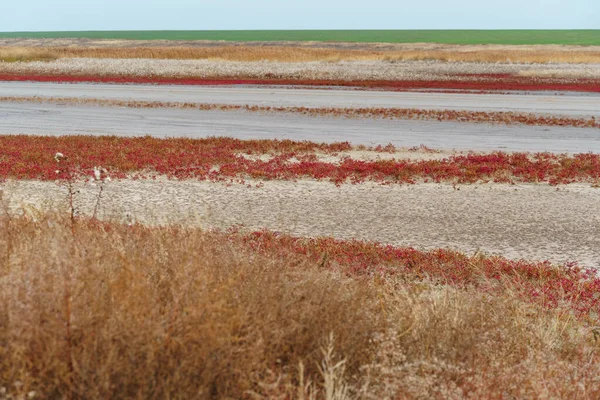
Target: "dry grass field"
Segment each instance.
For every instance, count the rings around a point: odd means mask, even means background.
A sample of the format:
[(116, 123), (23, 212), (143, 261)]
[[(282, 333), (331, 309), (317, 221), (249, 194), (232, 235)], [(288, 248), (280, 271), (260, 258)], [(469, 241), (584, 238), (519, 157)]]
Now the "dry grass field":
[(205, 60), (245, 61), (311, 62), (320, 61), (334, 62), (341, 61), (391, 61), (436, 60), (448, 62), (511, 63), (600, 63), (600, 47), (548, 45), (527, 46), (491, 45), (435, 45), (427, 44), (415, 45), (372, 45), (352, 46), (341, 44), (335, 46), (291, 44), (287, 43), (261, 44), (243, 43), (225, 44), (217, 42), (210, 42), (200, 45), (188, 42), (174, 43), (162, 42), (157, 45), (150, 42), (133, 43), (125, 41), (93, 42), (89, 44), (61, 46), (61, 42), (51, 42), (42, 46), (23, 45), (19, 42), (14, 45), (0, 42), (0, 60), (13, 61), (42, 60), (55, 58), (107, 58), (128, 59), (132, 58), (151, 59)]
[(100, 81), (104, 78), (113, 78), (114, 83), (203, 84), (219, 84), (214, 80), (222, 80), (221, 84), (250, 84), (343, 86), (374, 87), (385, 84), (393, 88), (408, 84), (422, 85), (430, 89), (459, 88), (475, 84), (489, 89), (508, 90), (512, 86), (526, 90), (559, 90), (563, 87), (574, 86), (576, 91), (600, 91), (600, 69), (597, 64), (569, 64), (457, 63), (449, 63), (441, 61), (378, 61), (302, 62), (253, 61), (245, 62), (214, 60), (79, 58), (60, 58), (52, 61), (0, 62), (0, 80), (38, 80), (45, 77), (47, 81), (61, 82), (78, 81)]
[(84, 39), (0, 39), (0, 80), (41, 80), (50, 78), (59, 82), (108, 80), (117, 83), (203, 84), (204, 79), (225, 79), (230, 84), (249, 84), (353, 86), (369, 88), (383, 88), (395, 90), (432, 88), (456, 90), (546, 90), (596, 92), (600, 91), (600, 46), (538, 45), (457, 45), (422, 43), (400, 44), (361, 43), (227, 42), (94, 40)]
[(246, 245), (242, 234), (220, 234), (176, 227), (149, 228), (77, 219), (29, 210), (25, 217), (0, 216), (0, 389), (0, 398), (295, 398), (299, 399), (466, 398), (566, 398), (595, 399), (600, 395), (598, 346), (595, 325), (573, 317), (568, 307), (545, 309), (520, 298), (517, 282), (510, 279), (493, 280), (499, 287), (493, 293), (467, 287), (459, 288), (415, 274), (352, 274), (345, 265), (311, 260), (279, 247), (257, 251)]
[[(388, 55), (381, 59), (360, 59), (348, 60), (338, 59), (311, 61), (287, 61), (267, 60), (240, 61), (220, 58), (185, 59), (92, 57), (88, 58), (63, 58), (45, 50), (31, 54), (26, 62), (0, 62), (0, 81), (99, 82), (163, 84), (208, 85), (270, 85), (287, 86), (294, 85), (334, 87), (339, 86), (348, 86), (356, 88), (398, 90), (421, 90), (539, 91), (600, 92), (600, 68), (598, 63), (557, 63), (473, 62), (469, 61), (451, 62), (421, 57), (409, 60), (397, 60)], [(28, 57), (21, 50), (13, 54), (6, 52), (6, 60), (24, 59)], [(124, 49), (134, 55), (136, 49)], [(151, 57), (152, 49), (145, 55)]]

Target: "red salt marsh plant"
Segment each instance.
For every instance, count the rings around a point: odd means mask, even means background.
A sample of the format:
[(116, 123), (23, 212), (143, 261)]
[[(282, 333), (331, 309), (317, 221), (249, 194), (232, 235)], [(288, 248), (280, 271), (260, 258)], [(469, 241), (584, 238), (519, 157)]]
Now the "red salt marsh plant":
[(563, 79), (536, 77), (482, 75), (474, 76), (461, 76), (457, 75), (437, 80), (354, 80), (332, 79), (294, 79), (227, 77), (202, 78), (196, 77), (175, 77), (104, 75), (63, 75), (25, 74), (6, 74), (0, 74), (0, 81), (22, 81), (72, 83), (90, 82), (126, 84), (187, 85), (266, 85), (320, 87), (345, 87), (363, 89), (387, 90), (394, 91), (419, 90), (479, 91), (483, 92), (524, 91), (531, 91), (584, 92), (595, 93), (600, 92), (600, 82), (596, 79), (575, 79), (571, 78)]
[[(436, 281), (445, 284), (463, 288), (469, 287), (496, 295), (509, 291), (524, 300), (550, 308), (561, 308), (579, 318), (590, 320), (596, 320), (600, 314), (600, 279), (596, 270), (579, 267), (576, 263), (568, 263), (564, 265), (553, 265), (549, 262), (530, 262), (522, 260), (514, 261), (502, 257), (478, 255), (470, 256), (455, 251), (442, 249), (431, 251), (422, 251), (411, 248), (403, 248), (372, 242), (340, 240), (332, 238), (301, 238), (265, 230), (241, 235), (245, 244), (256, 251), (266, 254), (288, 255), (293, 254), (306, 257), (325, 268), (341, 268), (350, 275), (384, 276), (397, 275), (412, 280)], [(233, 229), (230, 234), (234, 237), (240, 237), (240, 232)]]
[[(368, 161), (344, 158), (337, 162), (319, 161), (318, 154), (335, 154), (353, 149), (349, 143), (324, 144), (283, 140), (254, 140), (246, 141), (228, 138), (186, 139), (175, 138), (163, 139), (148, 137), (127, 138), (79, 136), (43, 137), (39, 136), (9, 135), (0, 137), (0, 179), (24, 179), (57, 180), (55, 155), (58, 151), (68, 156), (69, 168), (80, 178), (93, 177), (95, 166), (102, 165), (113, 178), (148, 178), (163, 176), (173, 179), (195, 179), (217, 181), (238, 181), (246, 179), (273, 180), (318, 179), (340, 184), (370, 181), (386, 184), (407, 184), (421, 182), (438, 182), (461, 183), (490, 182), (508, 183), (525, 182), (559, 184), (586, 182), (596, 185), (600, 182), (600, 155), (591, 153), (571, 155), (544, 153), (533, 154), (496, 152), (488, 154), (470, 154), (453, 156), (440, 160), (376, 160)], [(267, 157), (247, 157), (248, 154)]]

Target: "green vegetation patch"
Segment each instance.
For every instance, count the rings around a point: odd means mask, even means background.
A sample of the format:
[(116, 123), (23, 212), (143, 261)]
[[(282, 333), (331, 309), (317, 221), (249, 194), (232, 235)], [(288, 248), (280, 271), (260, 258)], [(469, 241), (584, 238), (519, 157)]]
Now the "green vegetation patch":
[(578, 45), (600, 45), (600, 30), (261, 30), (249, 31), (238, 30), (234, 31), (81, 31), (59, 32), (8, 32), (0, 33), (0, 38), (78, 38), (101, 39), (162, 40), (212, 40), (235, 41), (316, 41), (361, 42), (414, 43), (419, 42), (457, 44), (555, 44)]

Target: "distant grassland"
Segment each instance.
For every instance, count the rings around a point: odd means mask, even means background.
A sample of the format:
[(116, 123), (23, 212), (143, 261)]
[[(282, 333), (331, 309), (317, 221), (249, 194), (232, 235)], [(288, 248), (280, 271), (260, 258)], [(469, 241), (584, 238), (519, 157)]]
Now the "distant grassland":
[(266, 30), (246, 31), (239, 30), (235, 31), (81, 31), (59, 32), (8, 32), (0, 33), (0, 38), (77, 38), (100, 39), (161, 40), (207, 40), (242, 41), (318, 41), (363, 42), (412, 43), (422, 42), (429, 43), (462, 44), (530, 44), (600, 45), (600, 30)]

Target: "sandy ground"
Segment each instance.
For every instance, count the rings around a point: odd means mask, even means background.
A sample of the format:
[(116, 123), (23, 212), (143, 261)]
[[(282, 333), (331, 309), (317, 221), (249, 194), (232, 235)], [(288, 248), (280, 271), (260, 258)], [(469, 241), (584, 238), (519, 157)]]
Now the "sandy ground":
[(89, 84), (83, 83), (71, 84), (20, 82), (0, 82), (0, 95), (4, 97), (58, 97), (137, 100), (145, 101), (181, 102), (223, 104), (254, 105), (279, 107), (318, 107), (353, 108), (357, 107), (439, 109), (480, 111), (511, 111), (570, 116), (600, 118), (600, 96), (585, 95), (515, 94), (484, 94), (427, 92), (428, 93), (401, 92), (356, 91), (337, 89), (310, 89), (255, 87), (213, 87), (176, 85), (172, 86), (105, 84)]
[[(590, 267), (600, 268), (600, 190), (586, 185), (574, 185), (558, 187), (524, 184), (515, 186), (494, 184), (460, 186), (458, 191), (448, 184), (426, 184), (407, 186), (385, 186), (370, 184), (336, 186), (330, 183), (304, 180), (297, 182), (265, 182), (263, 187), (248, 187), (244, 185), (188, 181), (125, 180), (108, 182), (101, 202), (99, 216), (127, 222), (137, 221), (150, 224), (181, 223), (187, 225), (223, 228), (240, 224), (251, 230), (265, 228), (303, 236), (333, 236), (345, 239), (356, 238), (424, 249), (447, 247), (472, 253), (478, 251), (519, 259), (549, 259), (554, 262), (573, 260)], [(31, 213), (34, 208), (65, 206), (65, 190), (52, 182), (21, 181), (4, 184), (4, 199), (13, 210), (21, 204)], [(76, 205), (83, 214), (92, 213), (98, 188), (88, 183), (81, 185)]]
[(174, 109), (134, 109), (86, 106), (64, 106), (52, 104), (0, 103), (0, 134), (66, 135), (71, 134), (132, 136), (149, 135), (157, 137), (182, 137), (199, 138), (211, 136), (226, 136), (244, 139), (282, 139), (305, 140), (320, 142), (340, 142), (349, 141), (353, 144), (371, 146), (392, 144), (398, 147), (414, 147), (422, 144), (435, 149), (452, 149), (522, 151), (544, 151), (578, 153), (591, 151), (600, 153), (600, 130), (591, 128), (546, 127), (427, 121), (367, 119), (304, 116), (299, 114), (257, 113), (238, 111), (205, 111)]

